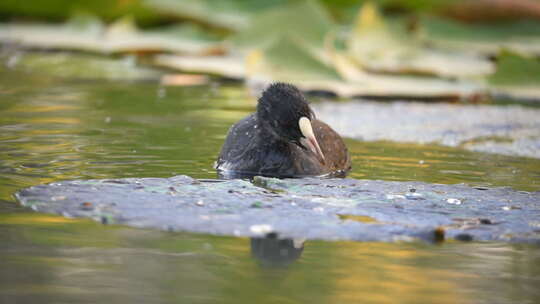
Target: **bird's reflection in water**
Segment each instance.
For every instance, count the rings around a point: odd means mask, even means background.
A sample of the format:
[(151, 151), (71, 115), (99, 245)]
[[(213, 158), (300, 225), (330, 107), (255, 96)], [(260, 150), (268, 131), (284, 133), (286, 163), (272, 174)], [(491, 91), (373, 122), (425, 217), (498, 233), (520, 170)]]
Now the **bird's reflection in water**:
[(304, 249), (304, 239), (280, 239), (276, 233), (268, 233), (265, 237), (257, 238), (251, 238), (251, 255), (260, 262), (261, 266), (270, 267), (284, 267), (289, 265), (299, 259)]

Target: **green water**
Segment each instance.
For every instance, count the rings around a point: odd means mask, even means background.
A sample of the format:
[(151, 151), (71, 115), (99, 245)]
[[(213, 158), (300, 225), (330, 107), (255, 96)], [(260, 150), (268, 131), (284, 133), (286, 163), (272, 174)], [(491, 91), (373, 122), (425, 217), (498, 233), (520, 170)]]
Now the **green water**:
[[(307, 241), (300, 257), (285, 267), (270, 266), (251, 255), (249, 239), (166, 232), (103, 225), (87, 220), (77, 220), (33, 212), (18, 205), (13, 198), (13, 192), (28, 186), (60, 180), (86, 178), (161, 177), (184, 174), (199, 178), (215, 178), (212, 165), (229, 126), (253, 110), (255, 103), (240, 84), (218, 83), (197, 87), (161, 87), (153, 82), (122, 82), (62, 80), (40, 75), (0, 70), (0, 303), (168, 303), (479, 303), (540, 303), (540, 249), (534, 246), (491, 243), (397, 244)], [(353, 159), (352, 178), (395, 180), (415, 180), (440, 183), (465, 183), (484, 186), (510, 186), (521, 190), (540, 191), (540, 160), (475, 153), (445, 147), (387, 143), (367, 143), (347, 140)]]

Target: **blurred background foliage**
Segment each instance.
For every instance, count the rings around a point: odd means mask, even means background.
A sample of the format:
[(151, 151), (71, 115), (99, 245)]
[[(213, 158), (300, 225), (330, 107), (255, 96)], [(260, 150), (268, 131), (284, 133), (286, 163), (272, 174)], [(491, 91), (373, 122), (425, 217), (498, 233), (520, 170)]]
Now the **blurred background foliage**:
[[(128, 69), (132, 66), (163, 67), (187, 73), (209, 74), (243, 80), (251, 87), (259, 87), (271, 81), (289, 81), (308, 91), (327, 91), (339, 96), (440, 98), (444, 99), (483, 100), (485, 96), (530, 100), (540, 99), (540, 76), (536, 72), (540, 55), (540, 0), (382, 0), (378, 1), (342, 0), (272, 0), (268, 1), (246, 0), (157, 0), (73, 1), (61, 0), (25, 1), (5, 0), (0, 2), (0, 42), (7, 46), (16, 45), (26, 49), (72, 51), (105, 55), (136, 55), (131, 59), (109, 65), (96, 59), (96, 66), (110, 67), (103, 74), (113, 73), (115, 80), (121, 73), (114, 73), (113, 65)], [(67, 59), (61, 56), (48, 58), (49, 54), (40, 54), (40, 58), (9, 57), (6, 64), (12, 68), (32, 69), (32, 63), (38, 63), (38, 68), (49, 67), (56, 73)], [(63, 75), (77, 76), (74, 58), (71, 72)], [(92, 65), (86, 56), (80, 63)], [(80, 68), (83, 74), (88, 69)], [(145, 75), (159, 75), (152, 72)]]
[[(165, 8), (170, 7), (181, 7), (185, 12), (186, 19), (204, 19), (204, 15), (208, 17), (226, 13), (248, 14), (278, 6), (301, 1), (302, 0), (269, 0), (265, 1), (251, 0), (98, 0), (91, 1), (79, 0), (31, 0), (27, 1), (11, 0), (2, 0), (0, 4), (0, 20), (11, 21), (31, 20), (64, 21), (76, 12), (83, 12), (95, 15), (108, 22), (127, 15), (133, 16), (141, 26), (149, 26), (172, 22), (179, 20), (175, 13), (169, 14)], [(387, 13), (398, 14), (413, 14), (417, 13), (443, 15), (453, 18), (471, 21), (486, 21), (509, 20), (525, 17), (539, 18), (540, 14), (540, 4), (535, 0), (471, 0), (379, 0), (375, 2)], [(367, 1), (359, 0), (320, 0), (338, 22), (347, 23), (352, 20), (360, 6)], [(205, 20), (211, 24), (212, 20)]]

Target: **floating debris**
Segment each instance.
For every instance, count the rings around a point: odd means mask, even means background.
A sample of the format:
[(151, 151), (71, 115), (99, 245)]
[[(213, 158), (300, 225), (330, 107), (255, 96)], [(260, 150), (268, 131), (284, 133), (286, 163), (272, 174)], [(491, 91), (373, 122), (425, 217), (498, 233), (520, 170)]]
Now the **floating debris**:
[(86, 211), (90, 211), (94, 209), (94, 207), (92, 203), (90, 202), (83, 202), (81, 205), (81, 209)]
[(502, 207), (503, 210), (508, 211), (513, 210), (517, 210), (521, 209), (521, 207), (512, 205), (513, 206), (506, 206)]
[(377, 220), (374, 218), (369, 216), (361, 215), (354, 215), (342, 214), (338, 214), (339, 218), (343, 220), (349, 220), (356, 221), (364, 223), (377, 223)]
[(445, 239), (445, 229), (442, 227), (437, 227), (434, 231), (434, 238), (435, 242), (443, 242)]
[(160, 84), (164, 86), (194, 86), (207, 84), (209, 81), (209, 77), (205, 75), (181, 74), (167, 74), (162, 76), (160, 80)]
[(456, 205), (461, 205), (462, 203), (463, 202), (459, 199), (453, 198), (449, 198), (445, 201), (449, 204)]
[(473, 236), (469, 234), (465, 233), (462, 233), (458, 234), (454, 237), (455, 239), (460, 241), (469, 242), (473, 240)]
[(425, 199), (421, 193), (414, 192), (410, 192), (405, 194), (405, 198), (409, 199), (410, 200), (423, 200)]
[(480, 218), (479, 221), (480, 224), (489, 225), (495, 224), (489, 219), (485, 218)]
[(259, 201), (257, 201), (253, 203), (250, 206), (250, 207), (255, 208), (261, 208), (263, 207), (263, 203)]
[(264, 235), (272, 232), (272, 226), (264, 224), (260, 225), (253, 225), (250, 227), (250, 231), (255, 234), (262, 235)]

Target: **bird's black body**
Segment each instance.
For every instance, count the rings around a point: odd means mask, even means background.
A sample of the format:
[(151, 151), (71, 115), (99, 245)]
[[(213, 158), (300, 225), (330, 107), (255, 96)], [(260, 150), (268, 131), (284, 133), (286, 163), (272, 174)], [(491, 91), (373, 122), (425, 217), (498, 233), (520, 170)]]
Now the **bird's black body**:
[[(345, 145), (339, 135), (323, 122), (316, 120), (313, 113), (301, 92), (292, 85), (278, 83), (272, 85), (264, 91), (258, 103), (257, 112), (252, 114), (233, 125), (228, 134), (216, 164), (216, 168), (222, 177), (229, 178), (259, 175), (278, 177), (291, 177), (329, 175), (344, 175), (350, 168), (350, 159)], [(323, 155), (322, 159), (314, 149), (308, 149), (305, 144), (305, 137), (298, 123), (301, 117), (309, 118), (314, 135)]]

